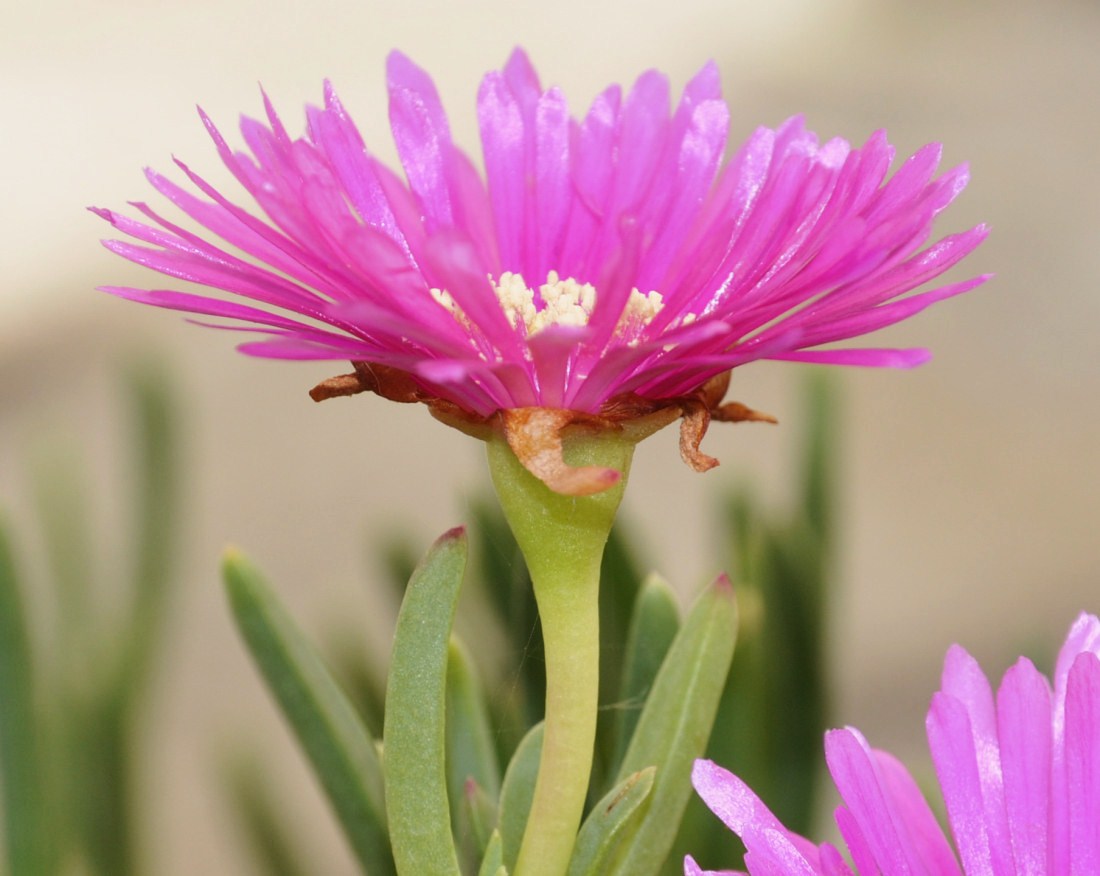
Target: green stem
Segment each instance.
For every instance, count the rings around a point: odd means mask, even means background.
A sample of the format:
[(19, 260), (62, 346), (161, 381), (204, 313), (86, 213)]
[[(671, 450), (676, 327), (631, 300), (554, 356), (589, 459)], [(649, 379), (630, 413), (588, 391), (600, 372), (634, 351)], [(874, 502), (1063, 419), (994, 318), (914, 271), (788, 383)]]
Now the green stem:
[(566, 872), (581, 819), (591, 771), (598, 702), (599, 666), (599, 575), (603, 551), (621, 498), (635, 443), (615, 433), (575, 432), (565, 438), (565, 457), (568, 464), (608, 466), (622, 472), (623, 478), (609, 490), (583, 498), (554, 493), (526, 470), (501, 438), (488, 441), (488, 459), (493, 481), (507, 519), (528, 565), (541, 620), (545, 651), (547, 682), (544, 740), (534, 797), (513, 876), (561, 876)]

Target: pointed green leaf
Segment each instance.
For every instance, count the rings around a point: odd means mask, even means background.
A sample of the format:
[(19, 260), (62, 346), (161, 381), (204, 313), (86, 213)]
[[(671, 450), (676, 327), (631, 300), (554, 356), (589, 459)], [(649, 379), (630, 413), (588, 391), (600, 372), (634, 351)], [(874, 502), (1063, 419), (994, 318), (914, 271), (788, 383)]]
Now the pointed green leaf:
[(165, 375), (156, 367), (147, 363), (132, 368), (128, 378), (133, 434), (132, 456), (137, 474), (136, 491), (132, 507), (134, 539), (131, 555), (134, 561), (131, 605), (125, 627), (130, 635), (118, 652), (117, 674), (118, 696), (133, 698), (142, 692), (149, 679), (156, 650), (161, 643), (178, 544), (180, 475), (181, 471), (175, 398)]
[(493, 735), (483, 690), (470, 654), (457, 636), (451, 638), (447, 668), (446, 709), (446, 726), (448, 783), (452, 805), (462, 798), (466, 781), (472, 777), (494, 801), (499, 794), (500, 776)]
[[(464, 860), (471, 860), (475, 864), (483, 858), (492, 834), (496, 832), (497, 812), (497, 801), (489, 796), (473, 779), (466, 781), (464, 794), (460, 804), (462, 815), (462, 824), (468, 835), (463, 851)], [(463, 835), (455, 833), (461, 839)]]
[(86, 673), (92, 638), (96, 630), (95, 604), (90, 587), (95, 556), (93, 535), (89, 524), (96, 519), (87, 505), (88, 489), (84, 472), (71, 448), (51, 441), (36, 448), (31, 465), (37, 515), (46, 559), (57, 604), (57, 636), (67, 643), (61, 658), (75, 660)]
[(498, 823), (502, 841), (503, 861), (506, 867), (514, 869), (532, 803), (541, 755), (544, 725), (540, 722), (529, 731), (517, 748), (506, 770), (501, 789)]
[(656, 767), (650, 767), (628, 776), (599, 801), (586, 819), (577, 837), (567, 876), (601, 876), (609, 870), (609, 866), (624, 843), (628, 843), (636, 832), (645, 811), (643, 806), (653, 788), (656, 771)]
[(312, 645), (306, 639), (273, 595), (257, 569), (238, 552), (227, 553), (223, 569), (230, 604), (240, 631), (260, 671), (296, 735), (332, 805), (357, 858), (370, 876), (394, 873), (386, 832), (381, 770), (375, 747), (351, 706)]
[(803, 460), (801, 465), (802, 501), (806, 518), (820, 538), (827, 542), (831, 535), (836, 463), (837, 425), (839, 402), (836, 384), (827, 368), (810, 369), (803, 393), (803, 405), (807, 418), (804, 434)]
[(616, 712), (614, 774), (618, 773), (621, 762), (635, 729), (644, 704), (663, 661), (680, 626), (679, 610), (675, 595), (669, 585), (658, 575), (652, 573), (645, 581), (634, 606), (626, 641), (622, 687), (619, 699), (619, 708)]
[(406, 591), (397, 622), (385, 703), (383, 768), (391, 840), (399, 874), (408, 876), (460, 874), (451, 827), (445, 761), (446, 682), (450, 634), (467, 556), (466, 538), (463, 529), (454, 529), (438, 539), (416, 569)]
[(0, 520), (0, 770), (3, 830), (6, 841), (7, 872), (15, 876), (38, 876), (47, 872), (46, 847), (44, 843), (46, 828), (38, 740), (38, 718), (34, 703), (33, 656), (21, 590), (12, 554), (4, 527)]
[(494, 830), (490, 837), (480, 866), (477, 872), (479, 876), (495, 876), (504, 869), (502, 862), (502, 845), (500, 832)]
[(446, 761), (448, 792), (454, 833), (463, 864), (471, 870), (482, 857), (489, 832), (495, 827), (496, 800), (499, 795), (500, 774), (495, 743), (480, 681), (471, 657), (457, 636), (453, 636), (450, 644), (447, 671), (446, 712)]
[[(629, 624), (644, 576), (622, 519), (613, 526), (605, 548), (601, 564), (599, 597), (600, 625), (600, 658), (599, 703), (606, 704), (619, 702)], [(616, 783), (615, 776), (622, 750), (616, 751), (619, 724), (617, 709), (601, 709), (598, 718), (590, 791), (590, 802)]]
[(621, 767), (620, 778), (654, 764), (658, 771), (648, 810), (632, 844), (613, 872), (625, 876), (645, 876), (659, 871), (673, 843), (691, 791), (690, 774), (692, 762), (704, 752), (729, 669), (735, 641), (737, 614), (732, 585), (723, 575), (698, 599), (678, 634), (658, 674)]

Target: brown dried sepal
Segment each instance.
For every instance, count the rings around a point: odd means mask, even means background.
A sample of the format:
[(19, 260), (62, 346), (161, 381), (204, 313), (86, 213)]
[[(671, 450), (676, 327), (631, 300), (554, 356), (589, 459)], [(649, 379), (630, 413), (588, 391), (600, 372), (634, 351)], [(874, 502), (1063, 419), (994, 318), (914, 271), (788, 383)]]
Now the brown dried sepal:
[(719, 460), (702, 452), (700, 446), (712, 420), (727, 422), (741, 422), (745, 421), (777, 423), (777, 419), (771, 415), (756, 411), (738, 402), (721, 403), (728, 389), (730, 381), (730, 371), (713, 377), (694, 393), (679, 400), (682, 416), (680, 432), (680, 453), (684, 462), (697, 472), (705, 472), (719, 465)]
[(719, 461), (699, 450), (712, 420), (727, 422), (777, 422), (776, 418), (736, 402), (721, 403), (730, 383), (730, 372), (717, 375), (691, 394), (671, 399), (647, 399), (631, 394), (618, 395), (606, 402), (598, 415), (562, 409), (534, 407), (501, 410), (487, 417), (464, 410), (456, 404), (422, 391), (410, 374), (392, 367), (353, 361), (354, 373), (330, 377), (309, 391), (315, 401), (370, 391), (396, 402), (425, 404), (437, 420), (483, 441), (501, 434), (522, 464), (556, 493), (579, 496), (590, 495), (610, 488), (621, 479), (620, 471), (596, 466), (571, 467), (564, 459), (564, 440), (568, 431), (582, 429), (590, 433), (611, 431), (634, 444), (681, 417), (680, 452), (684, 462), (699, 473), (719, 465)]
[(392, 367), (359, 361), (351, 363), (355, 370), (349, 374), (339, 375), (326, 379), (309, 391), (312, 399), (318, 402), (337, 397), (352, 395), (367, 391), (373, 392), (390, 400), (405, 403), (425, 402), (429, 399), (419, 389), (411, 376), (406, 372)]
[(680, 414), (676, 406), (655, 407), (653, 402), (624, 398), (598, 415), (562, 409), (531, 407), (502, 410), (487, 418), (479, 417), (440, 400), (428, 403), (431, 413), (439, 420), (470, 435), (487, 440), (495, 435), (501, 435), (524, 467), (554, 491), (564, 495), (587, 496), (609, 489), (621, 480), (622, 473), (612, 468), (596, 466), (572, 466), (564, 460), (564, 446), (569, 433), (583, 432), (588, 434), (611, 433), (632, 443), (636, 443), (676, 419)]
[(622, 473), (612, 468), (593, 466), (570, 466), (564, 459), (564, 431), (570, 427), (599, 431), (602, 424), (587, 421), (588, 417), (567, 410), (540, 408), (521, 408), (501, 411), (501, 420), (505, 439), (516, 457), (526, 469), (557, 493), (575, 496), (587, 496), (609, 489), (621, 480)]

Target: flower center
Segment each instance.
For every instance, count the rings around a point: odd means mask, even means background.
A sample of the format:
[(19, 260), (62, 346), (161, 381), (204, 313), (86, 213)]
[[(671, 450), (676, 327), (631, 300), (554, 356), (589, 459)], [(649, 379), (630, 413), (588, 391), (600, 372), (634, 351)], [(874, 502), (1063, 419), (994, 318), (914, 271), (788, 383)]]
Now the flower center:
[[(551, 326), (587, 326), (596, 302), (597, 292), (592, 284), (579, 282), (572, 278), (561, 279), (556, 271), (550, 271), (544, 284), (535, 289), (529, 286), (520, 273), (503, 272), (498, 280), (489, 279), (503, 311), (510, 323), (518, 329), (521, 325), (528, 338)], [(644, 294), (635, 288), (631, 292), (616, 327), (616, 335), (629, 343), (636, 341), (638, 335), (663, 307), (662, 295), (655, 290)], [(432, 288), (431, 293), (434, 299), (452, 313), (459, 322), (468, 323), (466, 316), (448, 291)]]

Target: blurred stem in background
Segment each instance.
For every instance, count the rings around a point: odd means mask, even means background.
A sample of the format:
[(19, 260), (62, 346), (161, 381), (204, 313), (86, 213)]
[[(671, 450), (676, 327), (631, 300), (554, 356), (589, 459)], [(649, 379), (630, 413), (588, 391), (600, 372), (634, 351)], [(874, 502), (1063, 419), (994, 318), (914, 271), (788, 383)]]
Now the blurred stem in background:
[[(137, 766), (142, 740), (141, 725), (164, 630), (178, 542), (180, 467), (175, 395), (158, 367), (132, 367), (124, 381), (130, 433), (129, 464), (134, 491), (124, 510), (130, 515), (128, 543), (121, 549), (128, 581), (115, 614), (102, 611), (109, 589), (91, 546), (111, 541), (94, 526), (103, 511), (88, 500), (88, 490), (71, 447), (37, 459), (33, 478), (54, 610), (47, 624), (32, 624), (28, 607), (45, 601), (29, 598), (32, 585), (22, 576), (5, 533), (0, 532), (0, 727), (0, 772), (2, 776), (6, 871), (13, 876), (51, 876), (77, 868), (93, 876), (134, 876), (142, 872), (140, 826), (135, 799), (139, 784)], [(32, 631), (45, 633), (37, 641)]]

